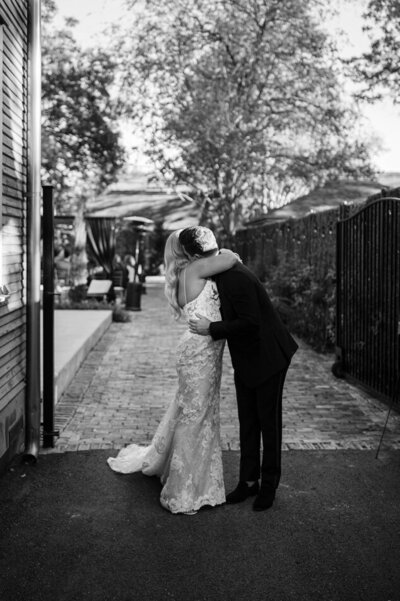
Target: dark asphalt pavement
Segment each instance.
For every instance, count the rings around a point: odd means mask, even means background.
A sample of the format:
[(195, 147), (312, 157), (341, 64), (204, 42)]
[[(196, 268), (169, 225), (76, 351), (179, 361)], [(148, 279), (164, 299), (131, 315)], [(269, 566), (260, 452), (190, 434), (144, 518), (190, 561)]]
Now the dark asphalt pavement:
[[(239, 505), (204, 509), (194, 516), (171, 515), (158, 504), (159, 480), (138, 474), (126, 475), (114, 474), (106, 464), (108, 450), (42, 455), (36, 465), (28, 466), (17, 461), (0, 479), (0, 601), (7, 601), (366, 601), (400, 601), (400, 451), (382, 451), (378, 460), (371, 451), (290, 451), (283, 454), (284, 473), (276, 502), (270, 511), (258, 513), (252, 511), (250, 499)], [(226, 486), (229, 491), (236, 483), (239, 456), (237, 452), (224, 452)]]

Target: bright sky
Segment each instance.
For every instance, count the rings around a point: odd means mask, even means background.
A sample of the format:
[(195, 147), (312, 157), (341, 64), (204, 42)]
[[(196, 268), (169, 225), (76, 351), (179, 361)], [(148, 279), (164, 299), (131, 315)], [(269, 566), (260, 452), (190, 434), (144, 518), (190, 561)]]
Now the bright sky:
[[(367, 106), (363, 111), (368, 133), (375, 133), (381, 138), (383, 150), (374, 157), (377, 168), (385, 172), (400, 172), (400, 106), (395, 107), (391, 101), (388, 99), (373, 106)], [(103, 29), (109, 24), (123, 19), (124, 7), (124, 0), (56, 0), (60, 17), (71, 16), (79, 20), (79, 24), (76, 29), (77, 40), (83, 45), (90, 44)], [(341, 45), (343, 54), (348, 56), (357, 51), (367, 49), (367, 37), (362, 31), (361, 14), (367, 0), (336, 0), (336, 4), (341, 7), (340, 16), (327, 26), (332, 32), (341, 27), (346, 33), (348, 38)]]

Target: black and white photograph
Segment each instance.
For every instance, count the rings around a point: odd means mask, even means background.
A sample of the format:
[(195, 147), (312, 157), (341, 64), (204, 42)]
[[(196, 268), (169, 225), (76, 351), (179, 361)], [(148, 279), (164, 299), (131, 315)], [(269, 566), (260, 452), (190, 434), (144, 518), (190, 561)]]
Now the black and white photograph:
[(400, 2), (395, 0), (6, 0), (0, 2), (0, 601), (400, 601)]

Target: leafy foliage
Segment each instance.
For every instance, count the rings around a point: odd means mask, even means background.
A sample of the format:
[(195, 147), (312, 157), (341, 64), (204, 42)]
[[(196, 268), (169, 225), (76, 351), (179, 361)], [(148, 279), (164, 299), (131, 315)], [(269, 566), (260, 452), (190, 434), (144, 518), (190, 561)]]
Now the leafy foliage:
[(365, 21), (364, 31), (368, 32), (371, 41), (369, 50), (358, 57), (353, 58), (350, 62), (354, 67), (354, 72), (357, 80), (362, 84), (362, 88), (358, 95), (362, 99), (371, 101), (380, 100), (389, 92), (394, 102), (398, 104), (400, 96), (400, 5), (398, 0), (370, 0), (364, 15)]
[(336, 307), (335, 302), (336, 284), (334, 268), (328, 268), (323, 277), (317, 277), (313, 266), (292, 257), (280, 257), (278, 264), (267, 279), (266, 286), (278, 311), (282, 317), (290, 331), (298, 335), (318, 351), (327, 352), (333, 350), (335, 342), (335, 315)]
[(125, 323), (131, 321), (131, 314), (119, 303), (114, 301), (110, 301), (105, 298), (98, 300), (87, 297), (88, 285), (78, 285), (70, 288), (67, 298), (60, 301), (56, 301), (56, 310), (108, 310), (112, 311), (112, 318), (114, 322)]
[(319, 27), (315, 16), (316, 2), (300, 0), (166, 0), (162, 3), (143, 1), (143, 11), (131, 0), (126, 1), (136, 19), (118, 34), (116, 52), (129, 68), (123, 78), (124, 102), (135, 106), (136, 116), (147, 126), (146, 137), (149, 154), (166, 178), (175, 183), (184, 183), (194, 191), (194, 197), (214, 224), (228, 235), (233, 233), (247, 210), (264, 210), (283, 197), (286, 201), (300, 189), (323, 183), (326, 179), (343, 175), (357, 175), (370, 169), (366, 146), (356, 141), (352, 132), (357, 116), (341, 99), (341, 76), (334, 46)]
[(162, 220), (155, 223), (154, 231), (150, 235), (150, 248), (148, 260), (147, 271), (148, 275), (158, 275), (160, 271), (160, 268), (163, 264), (165, 243), (169, 233), (164, 229)]
[(55, 185), (57, 209), (62, 212), (74, 211), (83, 204), (86, 198), (99, 190), (115, 179), (115, 175), (123, 160), (123, 150), (119, 143), (119, 134), (116, 124), (116, 104), (110, 93), (114, 79), (114, 62), (108, 53), (101, 49), (81, 50), (74, 37), (74, 19), (68, 19), (63, 29), (55, 29), (54, 18), (57, 9), (53, 0), (44, 0), (43, 5), (42, 53), (43, 82), (42, 87), (42, 146), (43, 182)]

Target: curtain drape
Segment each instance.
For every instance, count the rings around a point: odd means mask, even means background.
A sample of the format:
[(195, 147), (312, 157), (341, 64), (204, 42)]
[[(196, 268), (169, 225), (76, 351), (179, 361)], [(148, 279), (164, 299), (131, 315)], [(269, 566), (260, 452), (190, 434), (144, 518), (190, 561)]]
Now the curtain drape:
[(87, 236), (89, 251), (93, 256), (93, 257), (104, 270), (110, 278), (113, 270), (113, 263), (115, 255), (115, 218), (94, 217), (86, 218)]

